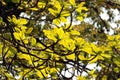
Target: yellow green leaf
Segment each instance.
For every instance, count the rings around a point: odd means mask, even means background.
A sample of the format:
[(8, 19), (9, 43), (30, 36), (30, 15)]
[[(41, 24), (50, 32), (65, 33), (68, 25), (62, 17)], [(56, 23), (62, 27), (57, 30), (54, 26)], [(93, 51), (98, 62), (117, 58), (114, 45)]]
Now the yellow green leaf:
[(67, 55), (66, 58), (71, 60), (75, 60), (75, 54), (73, 53), (74, 54)]
[(76, 5), (75, 2), (75, 0), (69, 0), (70, 4), (75, 5)]
[(28, 71), (30, 75), (30, 72), (31, 74), (30, 69), (25, 69), (21, 71), (20, 70), (20, 68), (17, 69), (21, 72), (19, 73), (20, 77), (18, 80), (23, 80), (23, 76), (27, 73), (28, 75)]
[(54, 31), (53, 33), (53, 30), (43, 30), (43, 31), (45, 35), (46, 36), (50, 39), (56, 42), (57, 40), (55, 36), (56, 35)]
[(0, 70), (0, 74), (2, 74), (7, 77), (7, 80), (14, 80), (16, 79), (12, 76), (13, 75), (9, 73), (6, 69), (2, 68)]
[(22, 40), (25, 38), (25, 33), (21, 32), (20, 31), (20, 36)]
[(95, 54), (92, 49), (90, 45), (91, 44), (84, 45), (84, 48), (82, 49), (81, 50), (89, 54)]
[(44, 8), (46, 4), (43, 2), (38, 2), (38, 7), (40, 8)]
[(63, 22), (67, 22), (67, 19), (64, 17), (60, 17), (60, 20)]
[(43, 74), (38, 70), (36, 70), (37, 72), (36, 73), (40, 78), (44, 78)]
[(82, 16), (78, 16), (77, 18), (78, 20), (83, 21), (84, 18)]
[(83, 9), (85, 11), (89, 10), (85, 7), (83, 7), (85, 3), (86, 2), (82, 2), (77, 6), (79, 7), (75, 10), (80, 13), (81, 13)]
[(94, 69), (90, 71), (89, 74), (92, 75), (96, 72), (95, 71)]
[(31, 45), (34, 46), (36, 45), (36, 39), (32, 37), (31, 41)]
[(21, 25), (26, 24), (27, 24), (27, 20), (22, 18), (21, 18), (17, 20), (17, 24)]
[(39, 77), (42, 78), (49, 76), (48, 75), (46, 72), (46, 68), (41, 70), (35, 70), (38, 72), (36, 72)]
[(27, 28), (26, 26), (20, 26), (21, 30), (21, 31), (25, 33)]
[(33, 7), (35, 8), (29, 8), (30, 10), (37, 11), (39, 9), (37, 8)]
[(21, 31), (19, 27), (15, 27), (15, 30), (16, 32), (20, 32)]
[(54, 24), (59, 25), (60, 23), (60, 19), (54, 19), (53, 22)]
[(119, 68), (120, 66), (120, 60), (119, 62), (116, 58), (114, 61), (114, 62)]
[(76, 40), (75, 44), (80, 47), (84, 45), (84, 44), (88, 42), (84, 42), (86, 41), (82, 38), (75, 38), (75, 42)]
[(102, 80), (108, 80), (106, 75), (105, 74), (102, 78)]
[(97, 53), (100, 52), (100, 48), (95, 45), (96, 44), (91, 44), (91, 49), (92, 47), (93, 51)]
[(105, 55), (105, 53), (101, 53), (101, 56), (107, 58), (111, 58), (111, 55), (106, 53)]
[(19, 54), (18, 52), (18, 56), (20, 59), (24, 59), (27, 60), (29, 64), (32, 64), (32, 61), (30, 55), (26, 54), (24, 54), (20, 52)]
[(42, 49), (46, 47), (44, 46), (40, 43), (38, 43), (37, 42), (36, 47), (42, 48)]
[(85, 4), (85, 2), (81, 2), (78, 6), (80, 8), (82, 8)]
[(70, 33), (72, 35), (80, 35), (80, 33), (79, 32), (75, 30), (71, 30)]
[(13, 3), (19, 3), (21, 1), (19, 0), (12, 0)]
[(24, 44), (28, 44), (28, 40), (26, 39), (23, 40)]
[(117, 66), (115, 69), (114, 67), (114, 71), (117, 73), (119, 73), (120, 70)]
[[(91, 57), (91, 59), (90, 59), (91, 61), (89, 63), (91, 64), (91, 63), (94, 63), (97, 62), (97, 60), (104, 60), (104, 58), (102, 56), (98, 55), (95, 57), (95, 56)], [(92, 59), (92, 60), (91, 59)]]
[(77, 80), (85, 80), (87, 79), (83, 76), (77, 76)]
[(48, 9), (50, 13), (54, 16), (56, 16), (56, 11), (54, 9), (50, 8)]
[(48, 74), (55, 74), (57, 72), (56, 68), (53, 68), (47, 67), (47, 70)]
[(64, 37), (64, 33), (63, 28), (54, 28), (54, 32), (56, 33), (55, 37), (59, 39), (62, 39)]
[(119, 80), (120, 80), (120, 78), (116, 79)]
[(70, 39), (62, 39), (59, 43), (64, 46), (67, 50), (69, 50), (73, 51), (75, 48), (75, 44), (74, 40)]
[(56, 5), (54, 5), (59, 11), (61, 8), (60, 2), (56, 1), (55, 2), (54, 4)]
[(17, 32), (12, 33), (14, 34), (15, 39), (20, 40), (21, 40), (20, 36), (18, 32)]
[(1, 44), (0, 42), (0, 57), (2, 53), (2, 51), (3, 44)]
[(86, 60), (88, 59), (83, 56), (85, 55), (80, 55), (78, 56), (80, 60)]
[(66, 16), (70, 16), (70, 12), (68, 11), (62, 11), (61, 16), (68, 17)]
[(28, 28), (29, 29), (25, 32), (29, 34), (33, 31), (33, 27), (32, 27)]

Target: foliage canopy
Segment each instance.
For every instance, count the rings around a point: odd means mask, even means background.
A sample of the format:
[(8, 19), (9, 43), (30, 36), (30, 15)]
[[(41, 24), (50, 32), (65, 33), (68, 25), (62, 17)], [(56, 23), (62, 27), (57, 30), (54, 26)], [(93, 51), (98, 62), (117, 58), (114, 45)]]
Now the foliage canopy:
[[(96, 79), (97, 80), (116, 80), (120, 79), (120, 32), (119, 25), (120, 21), (114, 19), (114, 13), (112, 13), (113, 9), (119, 12), (120, 8), (120, 2), (112, 0), (111, 1), (107, 0), (49, 0), (0, 0), (0, 65), (0, 78), (4, 80), (4, 79), (13, 80), (27, 80), (31, 79), (40, 80), (69, 80), (73, 79), (84, 80)], [(109, 19), (106, 20), (102, 18), (100, 14), (105, 11), (102, 10), (106, 8), (107, 14), (108, 12)], [(109, 24), (112, 22), (116, 23), (119, 26), (114, 27)], [(95, 66), (94, 70), (88, 67), (88, 66), (94, 64)], [(110, 36), (109, 32), (113, 31), (113, 34)], [(87, 22), (88, 19), (91, 22)]]

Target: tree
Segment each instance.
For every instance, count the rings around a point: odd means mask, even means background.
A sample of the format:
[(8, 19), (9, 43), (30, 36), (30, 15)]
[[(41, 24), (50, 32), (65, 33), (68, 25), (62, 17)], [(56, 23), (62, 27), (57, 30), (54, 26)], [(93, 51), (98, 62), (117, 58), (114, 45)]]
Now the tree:
[[(53, 80), (69, 80), (73, 79), (84, 80), (90, 79), (103, 80), (118, 80), (120, 77), (120, 36), (119, 21), (114, 20), (114, 13), (112, 13), (112, 9), (120, 11), (120, 2), (113, 0), (55, 0), (0, 0), (0, 65), (0, 78), (4, 80), (4, 79), (17, 80), (15, 79), (22, 80), (34, 79), (37, 80), (44, 80), (48, 79)], [(108, 20), (104, 20), (100, 15), (103, 11), (104, 8), (108, 12), (109, 18)], [(109, 24), (114, 21), (119, 27), (114, 28)], [(91, 69), (87, 66), (93, 64), (96, 64), (95, 69)], [(112, 28), (113, 33), (112, 35), (108, 34)], [(83, 19), (91, 20), (91, 22), (87, 22)], [(100, 69), (97, 68), (100, 67)], [(86, 75), (83, 74), (86, 73)]]

